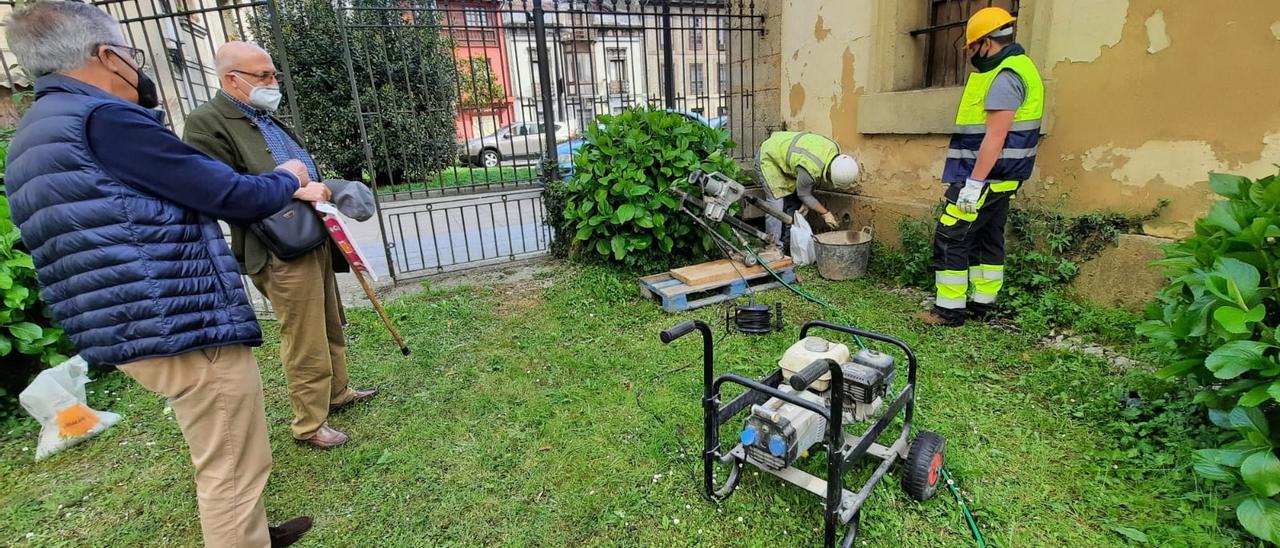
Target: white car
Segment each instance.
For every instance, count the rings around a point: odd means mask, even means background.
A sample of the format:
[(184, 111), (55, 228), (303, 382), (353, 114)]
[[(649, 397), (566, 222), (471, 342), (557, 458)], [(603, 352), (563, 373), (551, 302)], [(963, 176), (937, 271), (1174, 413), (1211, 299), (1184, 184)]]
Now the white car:
[[(517, 158), (540, 157), (546, 150), (543, 124), (539, 122), (517, 122), (501, 128), (493, 134), (469, 140), (461, 145), (461, 156), (466, 162), (485, 167), (497, 167), (502, 161)], [(562, 122), (554, 122), (556, 143), (569, 140), (568, 127)]]

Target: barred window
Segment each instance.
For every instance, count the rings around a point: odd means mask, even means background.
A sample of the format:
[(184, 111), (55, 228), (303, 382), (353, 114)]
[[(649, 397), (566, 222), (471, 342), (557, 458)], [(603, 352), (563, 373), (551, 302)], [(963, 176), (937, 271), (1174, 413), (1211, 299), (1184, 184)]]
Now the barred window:
[(924, 40), (923, 79), (921, 87), (925, 88), (955, 86), (962, 85), (969, 71), (969, 60), (965, 44), (965, 28), (968, 18), (979, 9), (995, 6), (1003, 8), (1017, 16), (1020, 0), (924, 0), (927, 4), (928, 26), (910, 31), (911, 36)]

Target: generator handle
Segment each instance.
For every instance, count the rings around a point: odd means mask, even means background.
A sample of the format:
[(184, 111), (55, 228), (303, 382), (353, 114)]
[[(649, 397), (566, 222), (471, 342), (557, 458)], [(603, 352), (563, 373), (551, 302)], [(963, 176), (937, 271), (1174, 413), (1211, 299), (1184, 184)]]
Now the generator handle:
[(840, 365), (834, 361), (828, 358), (819, 358), (811, 363), (800, 371), (794, 374), (790, 377), (789, 382), (792, 388), (798, 391), (803, 391), (834, 367)]
[(704, 400), (710, 399), (714, 368), (714, 339), (710, 326), (701, 320), (687, 320), (665, 329), (660, 332), (660, 339), (664, 344), (668, 344), (690, 333), (696, 329), (700, 332), (703, 344), (703, 360)]
[(702, 323), (695, 320), (687, 320), (663, 330), (660, 333), (660, 340), (665, 344), (669, 344), (675, 340), (683, 337), (697, 328), (697, 323)]

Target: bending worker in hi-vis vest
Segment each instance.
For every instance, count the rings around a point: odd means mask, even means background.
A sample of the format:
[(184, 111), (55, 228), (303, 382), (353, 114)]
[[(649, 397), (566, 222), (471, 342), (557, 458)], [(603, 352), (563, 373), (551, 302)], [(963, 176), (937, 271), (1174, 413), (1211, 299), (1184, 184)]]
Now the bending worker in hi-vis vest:
[[(761, 146), (757, 160), (757, 166), (769, 204), (789, 215), (793, 214), (803, 206), (819, 214), (830, 229), (838, 228), (836, 217), (811, 194), (818, 180), (828, 181), (841, 188), (851, 185), (856, 181), (860, 168), (853, 157), (839, 152), (839, 146), (831, 139), (811, 132), (774, 132)], [(784, 253), (788, 252), (789, 232), (783, 230), (782, 221), (766, 215), (766, 233), (770, 235), (774, 243), (780, 245)]]
[(1039, 140), (1044, 100), (1043, 85), (1037, 69), (1020, 45), (1013, 42), (1013, 16), (1003, 9), (993, 7), (980, 10), (967, 21), (966, 41), (976, 72), (969, 75), (960, 103), (944, 169), (943, 182), (948, 185), (945, 195), (947, 203), (935, 231), (933, 262), (937, 294), (933, 308), (916, 316), (928, 325), (958, 326), (968, 318), (980, 319), (990, 315), (1004, 280), (1004, 233), (1010, 200), (1032, 172)]

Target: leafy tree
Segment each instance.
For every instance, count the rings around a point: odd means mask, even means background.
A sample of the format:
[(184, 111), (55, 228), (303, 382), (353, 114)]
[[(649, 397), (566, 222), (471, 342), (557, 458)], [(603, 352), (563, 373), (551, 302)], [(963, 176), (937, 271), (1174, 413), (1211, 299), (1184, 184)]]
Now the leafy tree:
[[(433, 11), (408, 9), (401, 0), (355, 0), (340, 12), (347, 27), (347, 44), (351, 49), (351, 57), (379, 183), (394, 183), (423, 178), (453, 163), (457, 150), (454, 121), (457, 98), (454, 63), (448, 39), (440, 33)], [(365, 170), (365, 153), (344, 53), (344, 43), (333, 4), (326, 0), (278, 0), (277, 7), (284, 44), (267, 43), (270, 51), (282, 46), (287, 53), (308, 148), (325, 168), (349, 179), (359, 179)], [(268, 17), (264, 8), (253, 21), (256, 36), (269, 36)], [(361, 8), (404, 8), (404, 10), (366, 9)]]
[(461, 103), (463, 107), (473, 109), (489, 107), (506, 100), (506, 91), (497, 78), (492, 68), (490, 60), (487, 56), (479, 55), (458, 60), (457, 67), (460, 88), (462, 96)]

